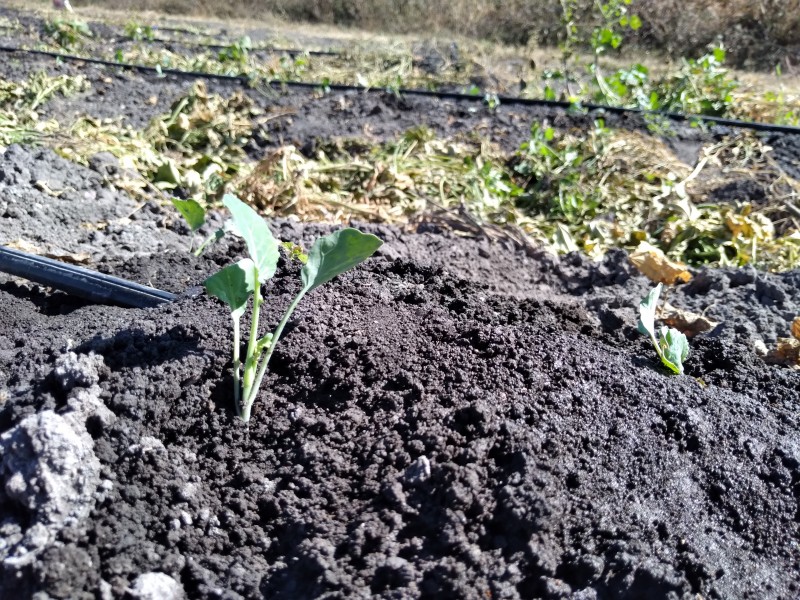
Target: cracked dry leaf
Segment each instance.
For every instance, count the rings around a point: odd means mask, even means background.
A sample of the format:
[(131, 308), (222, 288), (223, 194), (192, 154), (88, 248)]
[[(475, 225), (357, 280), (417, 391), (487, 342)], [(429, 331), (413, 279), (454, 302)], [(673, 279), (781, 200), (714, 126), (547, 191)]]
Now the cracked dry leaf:
[(776, 347), (770, 350), (764, 359), (766, 363), (777, 364), (800, 368), (800, 340), (791, 338), (779, 338), (776, 343)]
[(698, 334), (713, 330), (719, 323), (711, 320), (700, 314), (678, 308), (669, 304), (664, 304), (658, 312), (657, 317), (669, 326), (675, 328), (683, 333), (688, 337), (693, 337)]
[(639, 271), (654, 282), (670, 285), (680, 282), (687, 282), (693, 277), (683, 264), (670, 259), (658, 248), (643, 240), (628, 258)]

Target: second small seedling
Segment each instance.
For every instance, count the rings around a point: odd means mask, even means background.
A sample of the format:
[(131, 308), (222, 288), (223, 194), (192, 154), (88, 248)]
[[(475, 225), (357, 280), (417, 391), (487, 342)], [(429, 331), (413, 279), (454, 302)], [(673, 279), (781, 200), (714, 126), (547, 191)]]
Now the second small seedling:
[(684, 374), (683, 363), (688, 358), (689, 348), (686, 336), (681, 332), (673, 328), (662, 326), (656, 335), (655, 316), (658, 299), (662, 289), (662, 284), (658, 283), (640, 303), (640, 319), (638, 323), (638, 329), (641, 333), (649, 336), (659, 357), (664, 365), (676, 374)]

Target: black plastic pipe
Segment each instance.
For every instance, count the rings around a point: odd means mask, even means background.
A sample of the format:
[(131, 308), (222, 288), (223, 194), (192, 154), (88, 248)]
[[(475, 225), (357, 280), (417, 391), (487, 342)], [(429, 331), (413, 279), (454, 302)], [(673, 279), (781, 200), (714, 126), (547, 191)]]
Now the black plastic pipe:
[(116, 304), (137, 308), (149, 308), (173, 301), (177, 298), (174, 294), (73, 265), (0, 246), (0, 271), (32, 281), (98, 303)]
[[(800, 134), (800, 127), (738, 120), (720, 117), (620, 107), (589, 103), (576, 104), (564, 101), (522, 98), (511, 96), (497, 95), (500, 104), (524, 106), (540, 106), (566, 110), (583, 109), (621, 115), (630, 114), (661, 117), (680, 122), (710, 123), (715, 125), (760, 131), (789, 134)], [(226, 75), (187, 71), (89, 58), (40, 50), (31, 50), (0, 45), (0, 52), (8, 52), (47, 56), (58, 59), (88, 63), (135, 71), (159, 74), (165, 74), (194, 79), (204, 79), (226, 81), (246, 85), (261, 81), (245, 75)], [(349, 91), (365, 93), (384, 92), (383, 88), (370, 88), (358, 85), (274, 80), (267, 80), (267, 84), (274, 87), (284, 87), (307, 89), (328, 89), (338, 91)], [(401, 95), (418, 96), (465, 101), (483, 101), (483, 96), (456, 92), (438, 92), (427, 90), (401, 88), (395, 91)]]
[[(165, 45), (172, 44), (180, 46), (220, 51), (230, 47), (234, 42), (228, 44), (200, 43), (176, 39), (158, 38), (135, 40), (125, 36), (116, 36), (116, 42), (130, 42), (142, 44), (158, 44)], [(336, 57), (341, 56), (341, 53), (333, 51), (311, 50), (306, 50), (290, 48), (268, 47), (252, 47), (247, 49), (247, 52), (254, 54), (286, 54), (290, 56), (295, 56), (303, 54), (308, 54), (309, 56), (332, 57)]]

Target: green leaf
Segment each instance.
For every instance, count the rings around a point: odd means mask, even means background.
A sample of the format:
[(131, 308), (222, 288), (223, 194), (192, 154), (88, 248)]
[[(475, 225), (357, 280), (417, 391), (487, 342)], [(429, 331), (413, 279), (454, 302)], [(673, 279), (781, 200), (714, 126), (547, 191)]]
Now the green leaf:
[(639, 16), (635, 14), (630, 17), (630, 21), (629, 24), (631, 29), (635, 31), (641, 28), (642, 24), (642, 22)]
[(275, 273), (280, 254), (278, 242), (273, 236), (265, 220), (252, 208), (233, 195), (227, 193), (223, 198), (223, 204), (231, 211), (233, 227), (236, 234), (243, 238), (248, 248), (248, 252), (258, 271), (258, 281), (262, 283), (271, 278)]
[(655, 338), (655, 311), (663, 285), (659, 282), (640, 303), (640, 319), (638, 325), (638, 330), (644, 334)]
[(308, 254), (308, 259), (300, 274), (304, 291), (309, 291), (329, 281), (338, 275), (361, 263), (373, 254), (384, 243), (379, 238), (371, 234), (366, 234), (352, 228), (345, 228), (316, 240)]
[(174, 207), (178, 210), (185, 220), (193, 233), (205, 223), (206, 211), (197, 201), (192, 199), (184, 200), (173, 198), (171, 201)]
[(560, 252), (567, 253), (579, 251), (579, 248), (575, 242), (568, 228), (560, 222), (556, 226), (556, 230), (554, 236), (554, 247)]
[(682, 333), (675, 329), (663, 326), (660, 331), (659, 345), (662, 351), (662, 362), (669, 368), (678, 374), (683, 374), (683, 363), (688, 356), (689, 350), (688, 342), (686, 336)]
[(155, 176), (154, 181), (177, 185), (181, 182), (181, 177), (177, 167), (173, 161), (168, 159), (160, 165), (157, 170)]
[(256, 285), (255, 274), (255, 263), (249, 258), (244, 258), (236, 263), (226, 267), (204, 281), (204, 285), (208, 294), (221, 300), (229, 306), (234, 317), (241, 316), (244, 312), (249, 297), (253, 294)]

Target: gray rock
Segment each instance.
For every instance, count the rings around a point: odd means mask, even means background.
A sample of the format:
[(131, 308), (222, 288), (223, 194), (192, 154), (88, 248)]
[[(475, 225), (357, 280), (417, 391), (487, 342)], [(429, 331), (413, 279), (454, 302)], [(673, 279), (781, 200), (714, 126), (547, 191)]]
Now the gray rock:
[(411, 485), (417, 485), (427, 480), (431, 474), (431, 469), (430, 462), (426, 456), (421, 456), (407, 468), (403, 476), (404, 482)]
[(103, 357), (92, 352), (79, 355), (72, 351), (68, 351), (57, 358), (53, 374), (57, 381), (64, 391), (69, 391), (77, 386), (88, 387), (95, 385), (99, 382), (99, 375), (98, 368), (103, 365)]
[(150, 572), (138, 576), (129, 592), (132, 597), (138, 600), (181, 600), (185, 598), (185, 592), (181, 584), (167, 574), (154, 572)]
[(0, 559), (10, 566), (21, 566), (34, 560), (37, 553), (51, 542), (63, 527), (79, 525), (88, 515), (94, 503), (94, 495), (100, 480), (100, 463), (93, 451), (93, 440), (83, 429), (79, 434), (68, 419), (50, 410), (27, 417), (0, 437), (2, 460), (0, 464), (0, 478), (4, 483), (5, 496), (28, 513), (29, 526), (18, 543), (0, 550)]

